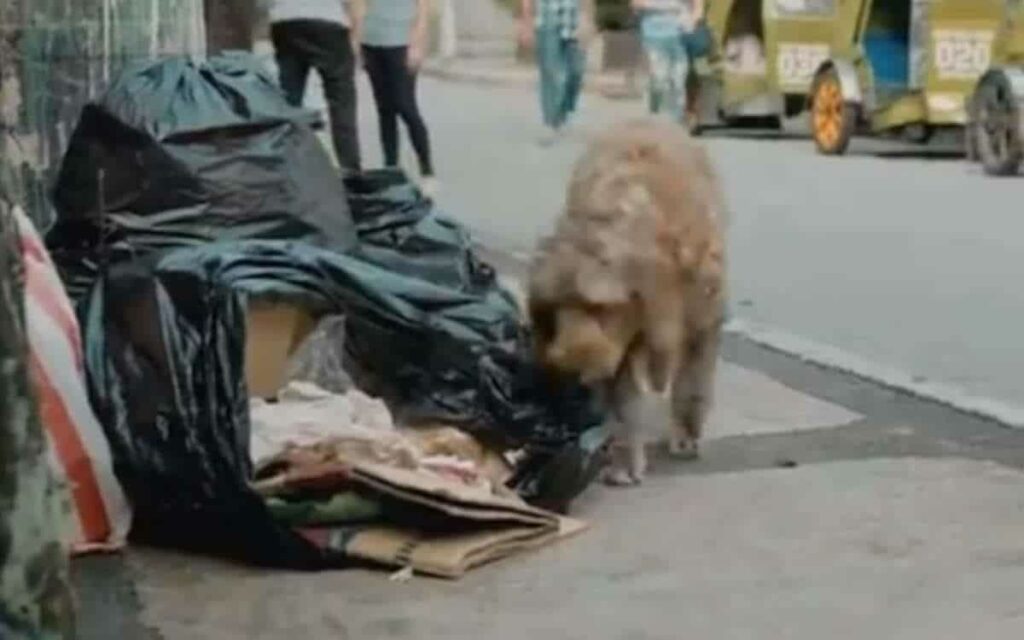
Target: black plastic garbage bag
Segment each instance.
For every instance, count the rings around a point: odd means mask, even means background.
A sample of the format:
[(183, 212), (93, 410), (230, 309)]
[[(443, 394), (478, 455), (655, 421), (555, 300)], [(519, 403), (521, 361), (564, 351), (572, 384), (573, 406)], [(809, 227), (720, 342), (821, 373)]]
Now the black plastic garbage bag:
[(330, 558), (269, 516), (263, 500), (248, 488), (252, 467), (248, 452), (249, 416), (244, 371), (244, 307), (241, 295), (203, 280), (201, 270), (191, 273), (174, 270), (165, 272), (146, 260), (115, 265), (81, 303), (87, 374), (91, 400), (111, 446), (115, 471), (134, 507), (133, 538), (155, 544), (217, 554), (259, 564), (309, 569), (345, 562), (343, 558)]
[(182, 56), (134, 67), (121, 74), (100, 100), (85, 107), (65, 155), (52, 197), (59, 216), (50, 234), (66, 252), (78, 251), (80, 260), (67, 259), (86, 271), (78, 276), (90, 278), (97, 247), (130, 236), (132, 251), (156, 250), (230, 239), (294, 239), (344, 252), (355, 244), (355, 236), (343, 186), (311, 127), (315, 115), (289, 106), (254, 56), (231, 52), (201, 63)]
[(394, 169), (368, 172), (349, 178), (346, 182), (350, 209), (359, 237), (358, 254), (366, 260), (393, 270), (457, 290), (469, 292), (495, 287), (495, 271), (476, 255), (471, 237), (461, 225), (437, 212), (430, 201), (422, 197), (403, 173)]

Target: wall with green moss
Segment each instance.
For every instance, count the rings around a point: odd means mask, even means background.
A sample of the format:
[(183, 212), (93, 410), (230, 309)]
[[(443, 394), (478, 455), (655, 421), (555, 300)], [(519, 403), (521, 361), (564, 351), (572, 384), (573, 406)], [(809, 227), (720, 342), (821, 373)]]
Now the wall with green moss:
[(4, 125), (16, 140), (0, 151), (7, 165), (6, 173), (16, 177), (18, 199), (25, 203), (33, 218), (44, 226), (51, 216), (46, 194), (83, 105), (100, 94), (108, 83), (125, 65), (169, 55), (184, 53), (200, 55), (206, 50), (202, 0), (0, 0), (0, 39), (5, 43), (0, 50), (0, 72), (8, 75), (8, 84), (15, 82), (21, 95), (21, 107), (15, 121)]

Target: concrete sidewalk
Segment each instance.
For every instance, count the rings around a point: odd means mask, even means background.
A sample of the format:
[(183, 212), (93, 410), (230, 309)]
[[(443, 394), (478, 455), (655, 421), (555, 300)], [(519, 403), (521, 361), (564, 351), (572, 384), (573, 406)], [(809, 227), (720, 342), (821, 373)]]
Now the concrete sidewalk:
[[(518, 86), (534, 86), (537, 81), (537, 69), (531, 64), (523, 63), (511, 58), (455, 58), (451, 59), (431, 59), (425, 63), (422, 73), (426, 76), (450, 81), (483, 84)], [(585, 77), (584, 90), (613, 99), (634, 99), (642, 96), (644, 80), (640, 73), (628, 73), (624, 71), (606, 72), (589, 71)]]
[[(386, 571), (356, 570), (310, 574), (259, 570), (172, 552), (133, 548), (121, 557), (87, 559), (76, 564), (76, 582), (83, 602), (81, 639), (142, 638), (173, 640), (366, 639), (465, 640), (575, 639), (784, 638), (818, 640), (822, 637), (936, 640), (969, 632), (980, 638), (1012, 637), (1024, 631), (1020, 586), (1024, 584), (1024, 432), (1009, 430), (769, 351), (734, 335), (725, 340), (717, 403), (702, 461), (683, 463), (657, 456), (651, 478), (638, 490), (612, 490), (596, 485), (577, 503), (575, 513), (594, 525), (577, 538), (478, 570), (456, 583), (418, 577), (408, 584), (389, 583)], [(522, 266), (510, 257), (499, 260), (514, 278)]]
[[(81, 604), (81, 639), (246, 640), (508, 639), (677, 640), (681, 638), (786, 640), (855, 639), (943, 640), (968, 634), (977, 639), (1019, 637), (1024, 631), (1024, 431), (1005, 428), (764, 347), (738, 334), (724, 341), (717, 400), (702, 459), (688, 464), (657, 456), (649, 481), (640, 489), (615, 491), (596, 485), (576, 503), (574, 514), (592, 522), (591, 530), (555, 546), (479, 569), (457, 583), (418, 578), (405, 585), (387, 581), (387, 572), (358, 570), (310, 574), (260, 570), (180, 553), (133, 548), (121, 556), (86, 558), (73, 565)], [(446, 171), (450, 208), (482, 238), (497, 241), (486, 257), (511, 281), (523, 277), (525, 255), (514, 250), (532, 245), (533, 230), (549, 223), (542, 217), (556, 210), (564, 171), (580, 143), (572, 137), (539, 160), (526, 126), (536, 120), (533, 97), (526, 91), (489, 89), (487, 102), (460, 86), (457, 92), (437, 92), (428, 101)], [(593, 99), (585, 126), (596, 131), (636, 105), (612, 109)], [(765, 150), (728, 144), (721, 155), (764, 156)], [(773, 204), (772, 191), (753, 189), (748, 199)], [(739, 164), (736, 174), (750, 178), (758, 164)], [(507, 76), (530, 82), (532, 71), (520, 69)], [(516, 175), (511, 187), (499, 180)]]

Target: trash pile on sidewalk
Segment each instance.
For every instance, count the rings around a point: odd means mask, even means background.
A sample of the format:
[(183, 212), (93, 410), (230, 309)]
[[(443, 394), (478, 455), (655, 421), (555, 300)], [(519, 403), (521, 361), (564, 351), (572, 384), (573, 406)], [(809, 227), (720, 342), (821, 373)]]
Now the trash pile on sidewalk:
[[(477, 565), (581, 530), (583, 524), (557, 515), (595, 478), (602, 456), (601, 416), (585, 390), (548, 386), (532, 356), (529, 335), (513, 298), (499, 286), (493, 269), (480, 260), (465, 229), (437, 212), (400, 173), (383, 171), (339, 178), (311, 130), (312, 115), (286, 105), (275, 84), (249, 55), (227, 54), (202, 62), (176, 58), (127, 70), (100, 100), (84, 110), (65, 157), (53, 196), (59, 218), (47, 235), (48, 250), (75, 305), (82, 332), (81, 367), (88, 389), (85, 430), (101, 424), (113, 468), (134, 513), (132, 536), (143, 542), (221, 554), (264, 565), (315, 568), (370, 561), (452, 578)], [(115, 545), (126, 521), (116, 499), (108, 536)]]
[(319, 548), (357, 558), (443, 577), (458, 577), (472, 567), (581, 531), (583, 523), (531, 507), (503, 485), (510, 471), (493, 452), (494, 463), (488, 464), (487, 453), (473, 455), (471, 437), (451, 427), (428, 430), (412, 429), (402, 432), (395, 428), (384, 406), (355, 389), (343, 395), (329, 393), (313, 385), (293, 383), (280, 394), (278, 404), (257, 403), (253, 411), (253, 457), (257, 462), (254, 487), (276, 519), (293, 527)]

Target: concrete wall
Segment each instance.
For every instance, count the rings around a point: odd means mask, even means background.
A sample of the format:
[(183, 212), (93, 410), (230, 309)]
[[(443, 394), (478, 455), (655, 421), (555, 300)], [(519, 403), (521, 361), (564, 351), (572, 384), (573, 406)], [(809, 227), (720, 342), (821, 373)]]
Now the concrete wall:
[[(28, 375), (20, 254), (11, 206), (0, 189), (0, 638), (7, 640), (72, 640), (74, 633), (73, 607), (65, 550), (60, 542), (66, 511), (64, 497), (47, 464), (46, 445)], [(10, 98), (0, 91), (0, 103)]]
[(454, 15), (458, 55), (464, 57), (512, 57), (515, 53), (515, 35), (516, 23), (513, 13), (496, 0), (448, 0), (451, 4)]

